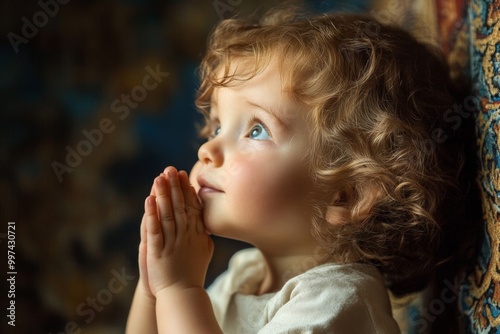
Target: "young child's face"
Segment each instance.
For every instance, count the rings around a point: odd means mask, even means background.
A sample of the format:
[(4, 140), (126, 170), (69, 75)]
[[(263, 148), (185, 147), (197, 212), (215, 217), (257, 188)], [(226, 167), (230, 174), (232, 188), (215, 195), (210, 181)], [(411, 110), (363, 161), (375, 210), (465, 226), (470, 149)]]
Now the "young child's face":
[(207, 229), (217, 235), (245, 241), (262, 248), (266, 247), (289, 252), (289, 247), (300, 250), (301, 245), (310, 244), (312, 237), (310, 231), (311, 211), (303, 199), (309, 190), (307, 170), (302, 158), (308, 148), (308, 131), (305, 119), (305, 110), (282, 91), (282, 84), (276, 63), (271, 63), (265, 70), (243, 84), (231, 87), (214, 88), (210, 113), (212, 137), (199, 148), (198, 155), (199, 161), (192, 170), (191, 181), (204, 205), (204, 221)]

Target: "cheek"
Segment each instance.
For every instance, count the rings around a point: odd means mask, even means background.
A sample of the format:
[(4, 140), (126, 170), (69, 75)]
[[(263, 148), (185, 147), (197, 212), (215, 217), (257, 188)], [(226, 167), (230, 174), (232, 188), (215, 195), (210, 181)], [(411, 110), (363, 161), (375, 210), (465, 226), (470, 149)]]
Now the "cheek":
[(259, 161), (234, 161), (231, 169), (232, 173), (227, 181), (227, 188), (235, 202), (235, 207), (243, 208), (244, 214), (253, 216), (263, 214), (269, 215), (275, 212), (277, 213), (281, 207), (285, 207), (289, 209), (290, 205), (297, 205), (303, 194), (301, 191), (297, 177), (287, 166), (282, 166), (278, 163), (266, 163)]

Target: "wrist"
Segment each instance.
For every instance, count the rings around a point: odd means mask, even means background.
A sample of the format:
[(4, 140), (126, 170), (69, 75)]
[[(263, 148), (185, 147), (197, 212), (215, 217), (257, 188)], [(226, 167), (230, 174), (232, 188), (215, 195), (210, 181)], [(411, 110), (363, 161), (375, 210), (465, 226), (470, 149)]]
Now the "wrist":
[(137, 294), (143, 299), (149, 303), (151, 303), (153, 306), (156, 302), (156, 298), (155, 297), (147, 287), (146, 289), (145, 282), (144, 283), (140, 277), (137, 287)]
[[(178, 286), (170, 286), (159, 291), (156, 295), (156, 313), (158, 324), (158, 328), (170, 333), (222, 333), (216, 319), (210, 299), (208, 294), (204, 288), (196, 285), (192, 286), (180, 285)], [(170, 315), (167, 319), (164, 315), (166, 314)]]
[(195, 286), (171, 285), (171, 286), (164, 288), (157, 292), (155, 298), (155, 302), (161, 301), (165, 300), (169, 298), (176, 298), (180, 296), (192, 295), (201, 294), (207, 294), (206, 290), (203, 287)]

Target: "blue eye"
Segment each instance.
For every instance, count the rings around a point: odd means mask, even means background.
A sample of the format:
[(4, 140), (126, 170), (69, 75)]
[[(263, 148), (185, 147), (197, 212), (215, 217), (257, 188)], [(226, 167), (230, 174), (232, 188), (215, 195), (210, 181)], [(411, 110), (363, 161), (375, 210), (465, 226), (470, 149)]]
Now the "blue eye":
[(264, 126), (260, 124), (257, 124), (253, 126), (250, 131), (250, 138), (257, 140), (266, 140), (270, 139), (270, 136)]
[(219, 127), (218, 125), (213, 131), (211, 138), (212, 136), (212, 138), (216, 136), (220, 133), (221, 129), (220, 125)]

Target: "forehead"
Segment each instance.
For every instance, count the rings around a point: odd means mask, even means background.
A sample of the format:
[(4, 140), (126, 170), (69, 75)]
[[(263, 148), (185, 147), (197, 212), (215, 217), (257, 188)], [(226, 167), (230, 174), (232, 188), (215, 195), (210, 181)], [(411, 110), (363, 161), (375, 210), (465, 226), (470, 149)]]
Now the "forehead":
[(211, 98), (211, 105), (216, 108), (225, 102), (243, 104), (248, 103), (257, 105), (271, 112), (280, 114), (287, 117), (295, 115), (300, 106), (293, 98), (288, 87), (284, 80), (277, 60), (274, 59), (259, 68), (257, 68), (255, 63), (242, 60), (233, 61), (225, 74), (222, 68), (217, 73), (216, 77), (221, 78), (229, 75), (233, 80), (226, 86), (218, 87), (214, 87)]

